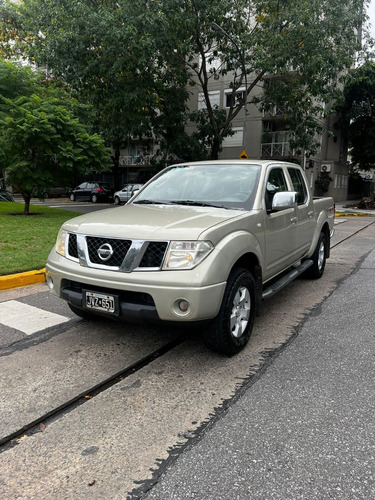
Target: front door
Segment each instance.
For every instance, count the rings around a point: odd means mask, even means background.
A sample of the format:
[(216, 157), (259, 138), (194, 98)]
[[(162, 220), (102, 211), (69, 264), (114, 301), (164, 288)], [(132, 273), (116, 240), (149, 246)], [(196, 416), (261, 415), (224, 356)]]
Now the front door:
[(265, 221), (265, 250), (264, 279), (267, 280), (279, 273), (294, 263), (296, 259), (297, 239), (297, 219), (296, 208), (291, 208), (280, 211), (272, 212), (272, 200), (276, 192), (284, 191), (288, 191), (288, 187), (283, 169), (280, 167), (271, 167), (268, 173), (265, 192), (265, 204), (266, 208)]

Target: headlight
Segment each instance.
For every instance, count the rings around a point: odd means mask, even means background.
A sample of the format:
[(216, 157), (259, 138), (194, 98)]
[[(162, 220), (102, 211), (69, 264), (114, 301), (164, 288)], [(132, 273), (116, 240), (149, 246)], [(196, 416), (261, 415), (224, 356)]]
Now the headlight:
[(213, 249), (214, 248), (211, 242), (207, 241), (171, 241), (164, 263), (163, 268), (171, 270), (176, 269), (191, 269), (195, 267), (206, 258)]
[(55, 248), (57, 253), (63, 256), (65, 256), (65, 244), (67, 235), (67, 231), (63, 229), (60, 229), (57, 238)]

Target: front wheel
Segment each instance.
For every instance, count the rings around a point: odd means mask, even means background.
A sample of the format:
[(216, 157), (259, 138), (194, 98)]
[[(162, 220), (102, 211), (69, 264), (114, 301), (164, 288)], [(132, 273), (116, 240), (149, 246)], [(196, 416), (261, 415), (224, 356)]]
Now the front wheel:
[(231, 356), (241, 351), (246, 345), (252, 333), (256, 310), (255, 289), (255, 283), (251, 274), (245, 268), (234, 268), (229, 276), (225, 290), (223, 299), (219, 313), (204, 335), (204, 340), (206, 344), (210, 349), (225, 355)]
[(326, 263), (327, 249), (328, 242), (327, 241), (327, 237), (324, 233), (320, 233), (317, 245), (311, 259), (313, 261), (313, 265), (307, 270), (306, 274), (308, 278), (315, 279), (319, 279), (323, 275)]
[(114, 204), (116, 205), (120, 205), (121, 201), (120, 203), (120, 198), (117, 196), (115, 196), (114, 200)]
[(72, 192), (69, 197), (70, 201), (75, 201), (75, 196)]

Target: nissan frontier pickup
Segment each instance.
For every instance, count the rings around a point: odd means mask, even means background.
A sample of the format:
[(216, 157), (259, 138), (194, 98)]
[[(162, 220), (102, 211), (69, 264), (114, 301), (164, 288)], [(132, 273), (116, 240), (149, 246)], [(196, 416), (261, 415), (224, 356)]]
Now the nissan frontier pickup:
[(65, 222), (58, 233), (56, 244), (49, 255), (46, 270), (47, 283), (52, 291), (67, 302), (72, 311), (85, 318), (94, 318), (98, 315), (116, 319), (176, 322), (201, 322), (205, 342), (209, 348), (229, 356), (237, 353), (247, 345), (260, 304), (301, 274), (316, 279), (322, 276), (330, 250), (330, 238), (333, 233), (334, 203), (332, 198), (313, 198), (303, 171), (298, 165), (286, 162), (255, 160), (221, 160), (178, 164), (165, 168), (140, 189), (125, 205), (80, 216)]

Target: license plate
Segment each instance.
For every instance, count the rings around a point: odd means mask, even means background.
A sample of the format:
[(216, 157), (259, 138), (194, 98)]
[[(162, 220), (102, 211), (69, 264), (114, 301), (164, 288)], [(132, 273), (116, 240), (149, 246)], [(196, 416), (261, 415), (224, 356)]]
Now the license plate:
[(95, 292), (85, 291), (85, 304), (86, 308), (103, 312), (110, 313), (116, 313), (116, 297), (111, 295), (104, 294)]

